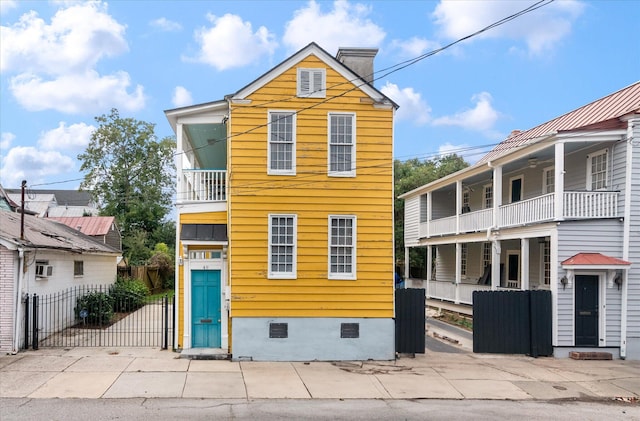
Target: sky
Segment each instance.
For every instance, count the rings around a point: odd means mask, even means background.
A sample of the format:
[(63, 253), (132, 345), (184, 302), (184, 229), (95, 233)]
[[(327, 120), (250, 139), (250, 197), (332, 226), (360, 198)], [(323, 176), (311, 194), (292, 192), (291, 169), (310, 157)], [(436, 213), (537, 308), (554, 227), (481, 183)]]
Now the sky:
[(536, 9), (462, 41), (465, 37), (537, 3), (533, 0), (421, 1), (292, 1), (28, 1), (0, 0), (0, 181), (5, 188), (18, 188), (23, 179), (33, 189), (77, 189), (83, 177), (77, 155), (84, 151), (96, 126), (95, 118), (117, 108), (121, 116), (154, 123), (157, 138), (174, 135), (164, 115), (164, 110), (222, 99), (250, 83), (313, 40), (333, 56), (340, 47), (371, 47), (379, 49), (375, 59), (375, 87), (399, 104), (394, 129), (394, 155), (396, 159), (432, 159), (446, 153), (456, 153), (472, 164), (513, 130), (529, 129), (640, 80), (640, 0), (545, 0)]

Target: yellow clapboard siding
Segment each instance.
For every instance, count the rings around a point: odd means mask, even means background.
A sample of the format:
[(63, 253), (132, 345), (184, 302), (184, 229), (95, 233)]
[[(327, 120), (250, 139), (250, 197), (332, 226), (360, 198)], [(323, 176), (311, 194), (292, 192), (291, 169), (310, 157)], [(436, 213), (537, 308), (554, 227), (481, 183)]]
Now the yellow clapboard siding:
[[(230, 173), (228, 190), (230, 226), (229, 261), (232, 317), (393, 317), (393, 160), (392, 137), (393, 110), (374, 107), (370, 100), (360, 101), (368, 96), (316, 57), (310, 56), (249, 95), (250, 104), (233, 104), (231, 112)], [(297, 280), (268, 280), (268, 217), (270, 213), (297, 214)], [(270, 110), (303, 110), (296, 115), (296, 176), (267, 175), (268, 114)], [(357, 280), (328, 280), (328, 218), (330, 214), (357, 216), (356, 233)], [(330, 112), (355, 112), (356, 130), (355, 144), (356, 176), (343, 178), (327, 176), (328, 130), (328, 116)], [(326, 67), (327, 99), (296, 98), (296, 67)]]
[(194, 213), (190, 213), (180, 214), (180, 223), (189, 224), (227, 224), (227, 211), (223, 212), (212, 212)]

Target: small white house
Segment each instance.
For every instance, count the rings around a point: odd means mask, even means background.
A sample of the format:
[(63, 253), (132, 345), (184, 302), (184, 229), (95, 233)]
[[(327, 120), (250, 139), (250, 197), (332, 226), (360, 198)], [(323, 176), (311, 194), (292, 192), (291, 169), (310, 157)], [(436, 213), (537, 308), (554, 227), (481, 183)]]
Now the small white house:
[(479, 290), (550, 290), (552, 299), (552, 343), (555, 356), (566, 356), (571, 351), (606, 351), (622, 358), (640, 359), (640, 81), (630, 86), (526, 131), (515, 131), (475, 165), (401, 195), (405, 202), (405, 256), (414, 248), (425, 255), (425, 268), (409, 268), (408, 257), (406, 263), (407, 286), (425, 287), (428, 300), (452, 304), (470, 312), (473, 292)]
[(61, 223), (43, 219), (30, 215), (24, 215), (24, 225), (21, 214), (0, 209), (0, 352), (17, 352), (22, 338), (24, 315), (24, 297), (33, 294), (43, 295), (59, 292), (72, 286), (85, 285), (106, 285), (115, 282), (117, 271), (117, 261), (121, 252)]

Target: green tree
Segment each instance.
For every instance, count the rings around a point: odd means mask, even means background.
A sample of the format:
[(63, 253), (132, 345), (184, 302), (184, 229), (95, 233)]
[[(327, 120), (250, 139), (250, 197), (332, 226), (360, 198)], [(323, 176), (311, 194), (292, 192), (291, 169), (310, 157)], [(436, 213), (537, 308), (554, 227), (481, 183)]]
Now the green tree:
[[(158, 140), (154, 132), (154, 124), (130, 118), (121, 117), (117, 109), (112, 109), (110, 113), (96, 117), (98, 127), (93, 133), (85, 152), (77, 156), (82, 163), (80, 170), (86, 174), (80, 188), (91, 190), (95, 199), (100, 206), (102, 215), (115, 216), (123, 235), (123, 252), (131, 261), (150, 257), (154, 233), (158, 232), (162, 233), (161, 237), (171, 237), (165, 234), (165, 219), (171, 209), (174, 192), (174, 182), (175, 166), (173, 156), (175, 145), (173, 138), (169, 137)], [(149, 250), (134, 250), (134, 248), (143, 247)]]
[[(428, 160), (411, 159), (406, 161), (395, 160), (394, 165), (394, 174), (395, 204), (394, 208), (395, 238), (395, 254), (397, 262), (404, 262), (404, 200), (397, 197), (402, 194), (429, 183), (467, 167), (468, 165), (461, 156), (453, 154)], [(413, 249), (410, 258), (410, 267), (424, 267), (424, 253), (420, 253), (419, 250)]]

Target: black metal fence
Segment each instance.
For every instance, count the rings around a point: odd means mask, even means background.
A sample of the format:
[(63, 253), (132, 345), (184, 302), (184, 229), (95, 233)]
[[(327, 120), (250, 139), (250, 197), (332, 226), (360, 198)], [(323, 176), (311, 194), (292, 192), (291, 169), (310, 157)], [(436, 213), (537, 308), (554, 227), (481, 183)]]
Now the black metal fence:
[(425, 289), (396, 289), (395, 294), (395, 326), (396, 352), (401, 353), (425, 353), (425, 329), (426, 325), (425, 300)]
[(40, 296), (33, 294), (25, 299), (24, 342), (23, 349), (45, 347), (160, 347), (164, 349), (173, 348), (174, 314), (174, 298), (166, 295), (159, 297), (152, 297), (136, 294), (125, 294), (115, 291), (113, 286), (98, 285), (94, 286), (83, 285), (74, 287), (52, 294)]
[(480, 353), (526, 354), (535, 357), (552, 355), (553, 351), (552, 342), (552, 322), (551, 291), (473, 291), (473, 352)]

